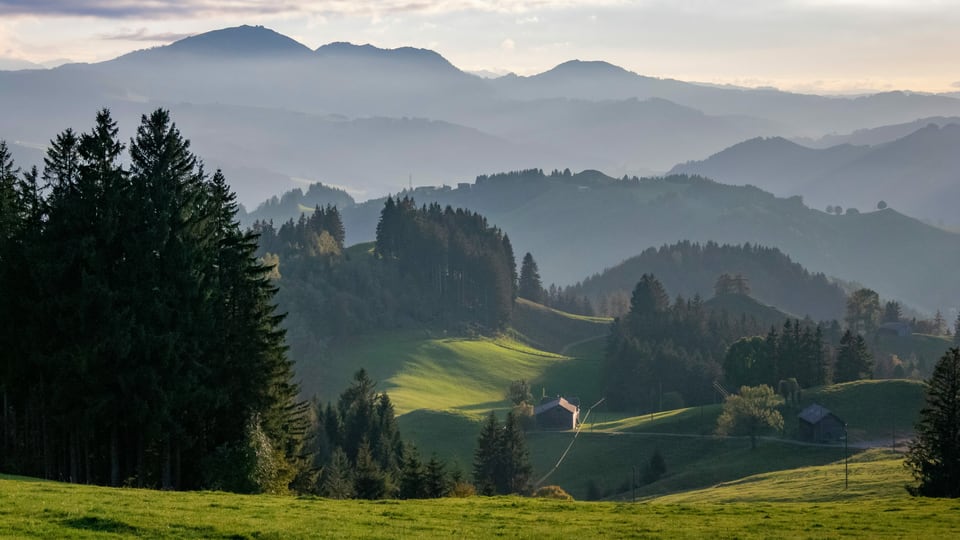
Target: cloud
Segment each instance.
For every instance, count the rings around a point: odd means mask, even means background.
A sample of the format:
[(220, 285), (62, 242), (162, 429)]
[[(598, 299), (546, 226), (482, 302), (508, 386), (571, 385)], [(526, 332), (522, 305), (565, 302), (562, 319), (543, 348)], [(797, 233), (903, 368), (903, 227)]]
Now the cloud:
[(508, 51), (514, 50), (516, 45), (514, 40), (510, 38), (506, 38), (501, 42), (500, 47), (502, 49)]
[[(132, 18), (168, 17), (172, 18), (232, 15), (274, 15), (307, 14), (325, 16), (348, 15), (370, 16), (397, 13), (427, 13), (432, 14), (471, 11), (520, 14), (542, 9), (578, 7), (585, 2), (575, 0), (316, 0), (299, 2), (291, 0), (233, 0), (226, 2), (214, 0), (98, 0), (0, 0), (0, 15), (91, 17), (119, 19)], [(624, 4), (627, 0), (591, 0), (585, 3), (595, 6)]]
[(125, 31), (113, 34), (101, 34), (99, 38), (105, 40), (132, 41), (157, 42), (173, 42), (194, 35), (189, 33), (182, 33), (166, 32), (152, 33), (148, 32), (146, 28), (142, 28), (132, 31)]
[(951, 82), (951, 87), (956, 88), (960, 88), (960, 81), (956, 81), (952, 83)]

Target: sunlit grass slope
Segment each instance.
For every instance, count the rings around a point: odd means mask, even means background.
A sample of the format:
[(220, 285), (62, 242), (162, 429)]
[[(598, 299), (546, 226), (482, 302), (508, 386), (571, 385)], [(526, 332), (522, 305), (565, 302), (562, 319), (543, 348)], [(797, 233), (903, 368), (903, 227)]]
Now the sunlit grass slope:
[(0, 478), (0, 536), (16, 538), (128, 538), (487, 538), (496, 536), (532, 538), (773, 538), (854, 536), (876, 538), (889, 537), (950, 538), (960, 526), (960, 504), (950, 500), (917, 500), (906, 496), (827, 503), (754, 502), (677, 504), (658, 500), (655, 504), (562, 502), (511, 497), (430, 500), (424, 501), (345, 501), (260, 495), (250, 496), (203, 492), (185, 493), (108, 488)]
[(845, 486), (845, 465), (842, 459), (826, 465), (811, 466), (754, 475), (705, 489), (664, 496), (656, 499), (658, 503), (747, 502), (832, 502), (856, 499), (872, 499), (903, 500), (907, 498), (905, 486), (914, 482), (905, 468), (902, 454), (888, 450), (874, 449), (857, 454), (851, 454), (849, 461), (849, 484)]
[(590, 317), (572, 314), (554, 309), (520, 298), (516, 301), (512, 324), (513, 328), (524, 340), (543, 350), (562, 352), (571, 344), (607, 335), (613, 319), (601, 317)]
[(330, 360), (320, 376), (323, 399), (332, 399), (348, 386), (353, 373), (362, 367), (379, 383), (378, 388), (389, 393), (399, 414), (421, 409), (440, 411), (452, 410), (481, 416), (490, 410), (507, 407), (506, 392), (511, 381), (519, 379), (535, 381), (553, 368), (570, 361), (569, 357), (538, 350), (510, 338), (476, 338), (444, 337), (413, 331), (380, 334), (358, 338), (331, 351)]

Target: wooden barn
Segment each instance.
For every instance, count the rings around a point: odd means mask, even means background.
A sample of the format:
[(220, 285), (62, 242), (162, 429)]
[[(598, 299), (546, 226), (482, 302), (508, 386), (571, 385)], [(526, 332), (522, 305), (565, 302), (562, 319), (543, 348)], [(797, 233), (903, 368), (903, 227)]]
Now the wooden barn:
[(843, 420), (821, 405), (815, 403), (802, 410), (798, 417), (799, 423), (799, 433), (800, 439), (808, 442), (825, 443), (841, 441), (845, 433), (845, 424)]
[(550, 399), (544, 399), (539, 406), (534, 407), (534, 413), (537, 427), (541, 429), (560, 429), (564, 430), (576, 428), (579, 418), (579, 406), (572, 403), (566, 399), (560, 396)]

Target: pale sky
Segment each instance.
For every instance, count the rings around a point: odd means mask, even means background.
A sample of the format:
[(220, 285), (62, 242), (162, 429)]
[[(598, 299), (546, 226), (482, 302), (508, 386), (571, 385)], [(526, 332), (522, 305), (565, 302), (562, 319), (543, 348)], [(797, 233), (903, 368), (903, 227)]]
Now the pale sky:
[(105, 60), (136, 49), (162, 45), (191, 34), (242, 24), (264, 25), (314, 48), (336, 40), (371, 44), (386, 48), (410, 46), (434, 49), (462, 69), (533, 74), (570, 59), (605, 60), (644, 75), (744, 86), (771, 86), (803, 92), (848, 93), (902, 89), (937, 92), (960, 91), (960, 0), (379, 0), (225, 0), (0, 0), (0, 57), (41, 63), (68, 60), (89, 62)]

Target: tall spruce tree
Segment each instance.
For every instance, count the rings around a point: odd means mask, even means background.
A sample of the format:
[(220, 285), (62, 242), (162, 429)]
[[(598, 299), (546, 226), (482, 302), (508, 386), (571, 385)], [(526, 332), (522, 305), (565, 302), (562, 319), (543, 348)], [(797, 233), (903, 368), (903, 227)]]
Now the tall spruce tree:
[(501, 427), (494, 413), (491, 411), (483, 425), (480, 432), (474, 454), (473, 475), (473, 481), (478, 493), (482, 495), (495, 495), (498, 491), (497, 479), (500, 467)]
[(908, 488), (910, 494), (933, 497), (960, 497), (960, 348), (951, 348), (938, 362), (928, 383), (925, 407), (921, 410), (920, 419), (915, 428), (916, 435), (906, 456), (905, 465), (919, 484)]
[(519, 278), (517, 295), (522, 298), (535, 302), (542, 303), (545, 299), (545, 292), (543, 288), (539, 272), (538, 266), (531, 253), (527, 252), (522, 261)]
[(498, 476), (498, 491), (503, 494), (517, 494), (526, 493), (529, 488), (532, 469), (526, 444), (524, 432), (517, 415), (511, 410), (507, 414), (499, 444), (500, 464), (500, 470)]
[(842, 337), (837, 355), (835, 374), (836, 382), (846, 382), (869, 378), (872, 374), (872, 356), (862, 335), (853, 335), (848, 329)]

